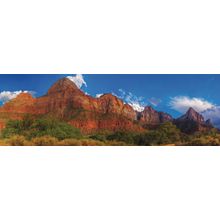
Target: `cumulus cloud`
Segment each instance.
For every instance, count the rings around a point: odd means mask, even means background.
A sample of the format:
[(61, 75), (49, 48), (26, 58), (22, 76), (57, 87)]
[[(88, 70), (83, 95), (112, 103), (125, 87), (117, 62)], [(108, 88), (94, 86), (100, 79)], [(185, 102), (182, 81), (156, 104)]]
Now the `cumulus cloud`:
[(191, 98), (186, 96), (179, 96), (171, 98), (170, 103), (169, 101), (169, 106), (173, 109), (181, 113), (185, 113), (190, 107), (194, 108), (196, 111), (201, 113), (202, 112), (208, 109), (215, 107), (215, 105), (201, 98), (197, 98), (195, 97)]
[(220, 106), (215, 106), (217, 107), (214, 107), (210, 109), (208, 109), (202, 112), (203, 117), (204, 115), (205, 120), (210, 119), (214, 126), (220, 128)]
[(29, 93), (33, 94), (35, 92), (29, 91), (23, 91), (19, 90), (21, 91), (6, 91), (0, 92), (0, 102), (3, 102), (4, 103), (10, 100), (15, 98), (21, 93)]
[(135, 95), (130, 92), (127, 92), (122, 89), (119, 89), (118, 92), (118, 94), (113, 93), (113, 95), (115, 95), (120, 98), (126, 103), (132, 106), (134, 110), (139, 111), (139, 112), (143, 111), (145, 106), (146, 106), (146, 103), (144, 101), (144, 97), (139, 97)]
[(76, 84), (76, 86), (80, 89), (83, 85), (87, 87), (87, 85), (84, 79), (82, 74), (77, 74), (74, 76), (67, 76), (68, 80), (69, 79)]

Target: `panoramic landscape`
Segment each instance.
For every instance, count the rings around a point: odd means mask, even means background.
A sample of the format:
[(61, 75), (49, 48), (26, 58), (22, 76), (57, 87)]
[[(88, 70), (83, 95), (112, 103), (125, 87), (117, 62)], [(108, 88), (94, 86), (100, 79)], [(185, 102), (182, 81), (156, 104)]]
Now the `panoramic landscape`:
[(125, 74), (119, 75), (91, 74), (87, 75), (77, 74), (67, 75), (63, 74), (44, 74), (40, 75), (24, 74), (0, 74), (0, 146), (7, 146), (220, 146), (220, 96), (219, 91), (220, 75), (191, 75), (161, 74), (151, 75)]

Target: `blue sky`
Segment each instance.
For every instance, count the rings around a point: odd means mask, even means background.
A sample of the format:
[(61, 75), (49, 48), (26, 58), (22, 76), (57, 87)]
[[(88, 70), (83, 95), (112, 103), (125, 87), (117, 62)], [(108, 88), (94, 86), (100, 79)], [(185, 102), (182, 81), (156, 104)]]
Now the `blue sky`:
[[(220, 75), (206, 74), (207, 75), (201, 74), (202, 75), (194, 74), (149, 74), (111, 74), (86, 74), (82, 75), (78, 75), (80, 80), (84, 80), (85, 84), (81, 82), (79, 86), (84, 91), (93, 96), (105, 93), (113, 93), (132, 105), (142, 107), (146, 105), (150, 105), (158, 110), (167, 112), (176, 117), (180, 115), (191, 105), (198, 111), (202, 112), (212, 108), (219, 108), (220, 104), (220, 94), (219, 90), (220, 80)], [(23, 90), (28, 91), (32, 91), (36, 97), (44, 95), (52, 84), (62, 77), (66, 77), (71, 75), (59, 74), (38, 74), (34, 75), (30, 74), (0, 74), (0, 105), (5, 101), (5, 92), (13, 92)], [(74, 74), (70, 77), (76, 77)]]

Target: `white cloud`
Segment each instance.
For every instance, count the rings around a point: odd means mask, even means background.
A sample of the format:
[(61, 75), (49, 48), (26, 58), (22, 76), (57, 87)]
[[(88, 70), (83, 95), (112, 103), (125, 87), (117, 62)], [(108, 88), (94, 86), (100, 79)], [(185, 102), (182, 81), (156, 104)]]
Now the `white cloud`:
[(102, 94), (96, 94), (96, 98), (98, 98), (102, 96), (104, 94), (100, 93)]
[(219, 129), (220, 127), (220, 106), (215, 106), (217, 107), (214, 107), (210, 109), (208, 109), (202, 112), (203, 117), (204, 115), (205, 120), (210, 119), (214, 126), (218, 127)]
[(201, 98), (194, 98), (196, 97), (191, 98), (186, 96), (179, 96), (171, 98), (171, 100), (169, 104), (170, 107), (175, 110), (181, 113), (185, 113), (190, 107), (194, 108), (197, 112), (202, 112), (208, 109), (215, 107), (215, 105)]
[(116, 96), (120, 98), (126, 103), (132, 106), (134, 110), (139, 111), (139, 112), (143, 111), (145, 106), (146, 106), (146, 103), (144, 101), (144, 97), (139, 97), (135, 95), (130, 92), (127, 92), (122, 89), (117, 90), (119, 91), (119, 95), (117, 94), (113, 94)]
[(34, 92), (25, 91), (21, 91), (21, 90), (19, 91), (6, 91), (0, 92), (0, 102), (3, 102), (4, 103), (10, 100), (15, 98), (21, 93), (29, 93), (27, 92), (32, 93)]
[(80, 88), (84, 85), (87, 87), (87, 85), (84, 79), (82, 74), (77, 74), (74, 76), (67, 76), (68, 80), (69, 79), (76, 84), (77, 87)]
[(139, 103), (131, 102), (127, 104), (131, 105), (134, 110), (140, 112), (144, 110), (144, 106), (140, 105)]

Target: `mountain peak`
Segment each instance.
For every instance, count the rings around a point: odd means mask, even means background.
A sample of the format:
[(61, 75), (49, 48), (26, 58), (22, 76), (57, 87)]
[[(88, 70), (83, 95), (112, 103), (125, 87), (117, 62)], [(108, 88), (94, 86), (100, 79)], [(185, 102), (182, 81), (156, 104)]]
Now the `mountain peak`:
[(155, 112), (157, 111), (153, 108), (151, 107), (153, 106), (146, 106), (144, 109), (144, 111)]
[(65, 78), (60, 79), (52, 85), (50, 89), (49, 88), (48, 93), (49, 95), (59, 93), (65, 91), (72, 92), (76, 91), (80, 91), (80, 90), (76, 85), (76, 84), (69, 79), (65, 77)]
[(35, 102), (36, 99), (29, 93), (27, 92), (23, 92), (19, 94), (18, 94), (16, 98), (12, 99), (4, 104), (0, 109), (0, 112), (5, 112), (10, 113), (8, 112), (23, 113), (27, 113), (32, 112), (32, 107), (31, 107)]
[(195, 110), (191, 107), (190, 107), (187, 112), (186, 114), (189, 119), (202, 122), (203, 120), (204, 122), (204, 119), (202, 115), (200, 114)]
[(198, 131), (206, 131), (213, 127), (210, 120), (205, 121), (203, 116), (192, 108), (189, 108), (187, 112), (184, 115), (177, 119), (175, 121), (176, 126), (183, 132), (186, 133), (191, 134)]
[(20, 92), (22, 93), (18, 94), (16, 98), (15, 97), (16, 100), (21, 99), (26, 100), (33, 99), (33, 96), (28, 92)]
[(197, 112), (196, 110), (191, 107), (190, 107), (186, 113), (187, 114), (185, 114), (176, 120), (184, 121), (187, 120), (197, 122), (201, 124), (204, 123), (204, 119), (202, 115)]
[(173, 120), (171, 116), (165, 113), (156, 111), (152, 106), (146, 106), (143, 111), (138, 113), (137, 116), (138, 120), (141, 121), (142, 124), (148, 125), (152, 125), (159, 124), (163, 123), (167, 121), (171, 121)]
[(181, 120), (189, 120), (201, 123), (205, 122), (204, 121), (204, 119), (202, 115), (200, 114), (195, 110), (191, 107), (190, 107), (186, 113), (186, 114), (179, 118)]
[(190, 107), (186, 113), (187, 114), (197, 114), (195, 113), (199, 114), (198, 113), (194, 108)]

